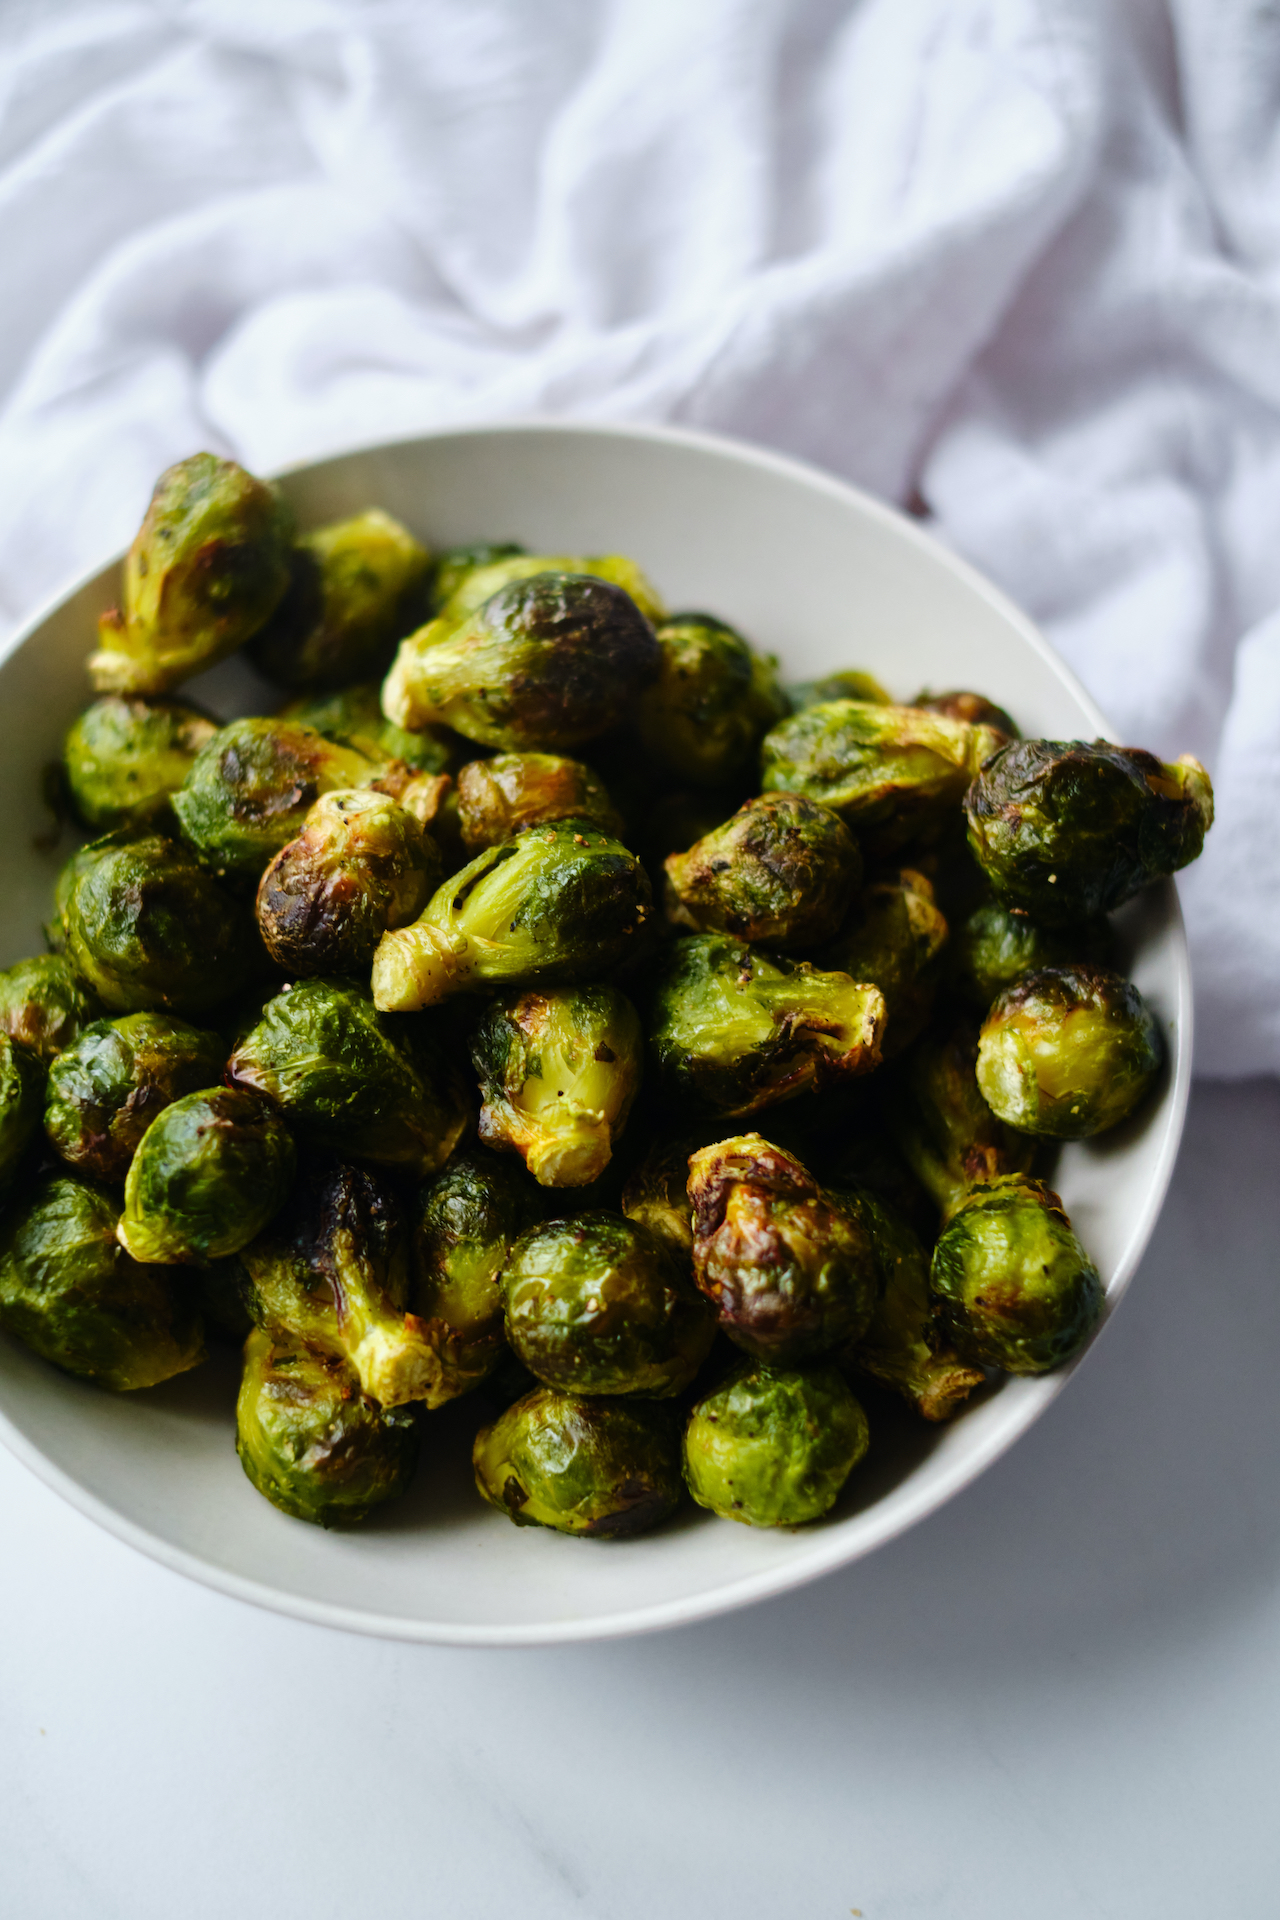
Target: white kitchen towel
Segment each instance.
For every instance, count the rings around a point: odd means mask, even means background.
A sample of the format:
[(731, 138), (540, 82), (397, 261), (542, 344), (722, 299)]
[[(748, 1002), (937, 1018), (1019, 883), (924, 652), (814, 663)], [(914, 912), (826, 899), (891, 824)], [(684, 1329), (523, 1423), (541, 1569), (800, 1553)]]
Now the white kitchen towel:
[(924, 504), (941, 532), (1026, 605), (1081, 674), (1125, 740), (1205, 758), (1219, 787), (1219, 824), (1185, 886), (1198, 977), (1201, 1070), (1222, 1075), (1280, 1071), (1280, 10), (1269, 0), (191, 0), (0, 0), (0, 613), (9, 620), (132, 534), (158, 469), (203, 445), (260, 468), (452, 420), (534, 410), (685, 421), (741, 434), (817, 461), (890, 498)]

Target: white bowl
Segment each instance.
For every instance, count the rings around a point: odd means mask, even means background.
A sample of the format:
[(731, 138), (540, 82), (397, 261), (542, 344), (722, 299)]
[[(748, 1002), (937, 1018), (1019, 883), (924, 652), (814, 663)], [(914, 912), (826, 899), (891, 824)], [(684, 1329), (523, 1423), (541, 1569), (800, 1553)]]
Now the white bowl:
[[(424, 1641), (490, 1645), (584, 1640), (689, 1622), (795, 1587), (867, 1553), (943, 1504), (1014, 1442), (1067, 1383), (1071, 1367), (1041, 1379), (1006, 1379), (942, 1428), (882, 1416), (868, 1457), (828, 1520), (798, 1531), (753, 1531), (689, 1509), (655, 1534), (633, 1542), (583, 1541), (513, 1525), (475, 1496), (467, 1459), (476, 1413), (464, 1401), (429, 1418), (418, 1479), (404, 1503), (352, 1533), (326, 1533), (282, 1516), (249, 1486), (233, 1449), (234, 1356), (225, 1351), (191, 1376), (139, 1395), (114, 1396), (58, 1374), (14, 1341), (0, 1337), (0, 1434), (39, 1476), (110, 1530), (164, 1563), (228, 1593), (322, 1624)], [(714, 610), (778, 656), (792, 680), (853, 664), (873, 671), (902, 699), (925, 687), (977, 687), (1010, 709), (1028, 735), (1089, 738), (1107, 731), (1101, 714), (1030, 623), (992, 587), (909, 520), (848, 486), (786, 459), (706, 435), (652, 428), (531, 423), (453, 431), (349, 454), (292, 471), (282, 481), (304, 527), (378, 503), (434, 544), (509, 537), (541, 551), (623, 551), (639, 560), (670, 604)], [(1169, 1071), (1137, 1122), (1064, 1151), (1057, 1179), (1073, 1221), (1100, 1269), (1113, 1310), (1149, 1239), (1174, 1163), (1189, 1088), (1191, 1008), (1187, 954), (1175, 889), (1164, 883), (1122, 915), (1134, 976), (1169, 1037)], [(14, 638), (0, 663), (0, 815), (10, 824), (0, 854), (4, 901), (3, 964), (39, 950), (59, 855), (41, 850), (40, 772), (88, 695), (83, 666), (98, 612), (116, 598), (115, 566), (88, 579)], [(244, 667), (230, 662), (192, 689), (227, 713), (264, 708)]]

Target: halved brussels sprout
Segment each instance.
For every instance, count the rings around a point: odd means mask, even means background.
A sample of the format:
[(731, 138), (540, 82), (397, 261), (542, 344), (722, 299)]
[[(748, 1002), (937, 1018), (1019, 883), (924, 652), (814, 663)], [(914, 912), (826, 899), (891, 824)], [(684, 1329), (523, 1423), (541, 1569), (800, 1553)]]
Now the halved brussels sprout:
[(891, 695), (873, 675), (861, 670), (848, 669), (837, 671), (816, 680), (787, 686), (786, 693), (792, 711), (797, 713), (816, 706), (847, 699), (888, 706), (895, 704)]
[(794, 1156), (750, 1132), (700, 1149), (690, 1158), (688, 1192), (693, 1211), (694, 1271), (698, 1287), (715, 1306), (721, 1327), (738, 1346), (757, 1358), (786, 1366), (821, 1357), (858, 1338), (867, 1327), (877, 1298), (879, 1278), (874, 1245), (857, 1209), (846, 1205), (839, 1193), (824, 1189)]
[(134, 838), (124, 831), (90, 844), (72, 858), (59, 881), (61, 924), (68, 958), (110, 1012), (165, 1010), (182, 1015), (201, 1015), (243, 988), (257, 958), (252, 920), (182, 844), (157, 834)]
[(984, 1015), (996, 996), (1031, 971), (1084, 962), (1110, 967), (1116, 958), (1116, 940), (1109, 923), (1103, 917), (1066, 928), (1046, 927), (1021, 910), (1012, 910), (990, 899), (979, 904), (955, 929), (949, 955), (950, 976), (958, 992), (974, 1010)]
[(473, 1033), (471, 1051), (483, 1099), (478, 1133), (486, 1145), (518, 1152), (539, 1184), (550, 1187), (582, 1187), (598, 1177), (610, 1160), (613, 1145), (625, 1125), (642, 1074), (643, 1036), (634, 1006), (617, 988), (595, 985), (512, 995), (490, 1002)]
[(633, 1536), (657, 1525), (674, 1511), (682, 1497), (679, 1431), (670, 1409), (659, 1404), (582, 1397), (541, 1387), (523, 1397), (477, 1435), (473, 1457), (477, 1487), (484, 1499), (521, 1525), (542, 1525), (570, 1534), (609, 1537)]
[(386, 671), (397, 641), (419, 623), (424, 610), (425, 584), (431, 561), (427, 550), (395, 518), (376, 508), (303, 534), (292, 552), (290, 586), (268, 622), (255, 634), (250, 649), (256, 665), (270, 679), (288, 688), (331, 689)]
[(882, 1050), (887, 1058), (898, 1054), (916, 1038), (929, 1018), (938, 985), (940, 956), (948, 938), (947, 921), (937, 907), (933, 887), (922, 873), (905, 867), (892, 876), (871, 883), (862, 892), (837, 936), (822, 949), (819, 958), (824, 966), (844, 972), (857, 981), (879, 987), (888, 1011)]
[(1025, 1133), (1077, 1139), (1102, 1132), (1126, 1118), (1146, 1095), (1163, 1060), (1163, 1044), (1155, 1018), (1136, 987), (1118, 975), (1096, 966), (1048, 968), (1025, 976), (996, 999), (981, 1030), (976, 1071), (980, 1091), (996, 1116)]
[(836, 1368), (827, 1366), (801, 1372), (744, 1360), (692, 1410), (684, 1438), (684, 1475), (695, 1501), (724, 1518), (758, 1526), (796, 1526), (818, 1519), (831, 1508), (855, 1466), (866, 1453), (870, 1435), (863, 1409)]
[(933, 1254), (931, 1280), (941, 1330), (961, 1356), (977, 1366), (993, 1366), (1015, 1374), (1039, 1374), (1063, 1364), (1083, 1346), (1100, 1318), (1104, 1296), (1098, 1274), (1072, 1228), (1059, 1196), (1040, 1181), (1014, 1173), (971, 1188), (944, 1228)]
[(497, 846), (538, 823), (571, 817), (590, 821), (612, 837), (620, 835), (624, 826), (602, 782), (589, 768), (575, 760), (556, 755), (527, 753), (497, 755), (487, 760), (473, 760), (460, 770), (457, 780), (457, 801), (462, 841), (469, 855)]
[(1000, 744), (1020, 738), (1020, 730), (1007, 711), (980, 694), (965, 689), (936, 694), (924, 691), (911, 704), (916, 708), (975, 726), (980, 726), (1002, 736)]
[(198, 753), (218, 729), (219, 723), (196, 707), (175, 701), (110, 695), (97, 701), (78, 718), (67, 735), (63, 753), (66, 779), (77, 816), (88, 828), (102, 832), (119, 827), (146, 828), (167, 812), (172, 795), (181, 786)]
[(339, 1359), (285, 1338), (255, 1329), (246, 1341), (243, 1378), (237, 1401), (237, 1451), (248, 1479), (272, 1504), (290, 1516), (326, 1527), (354, 1523), (406, 1490), (416, 1465), (419, 1440), (415, 1418), (408, 1409), (384, 1409), (360, 1391), (357, 1381)]
[(172, 803), (183, 832), (207, 867), (256, 882), (267, 862), (301, 831), (310, 808), (320, 796), (340, 789), (367, 788), (395, 771), (394, 763), (373, 757), (372, 742), (343, 743), (327, 738), (311, 728), (269, 718), (245, 718), (221, 728), (202, 749)]
[(714, 1338), (714, 1315), (691, 1283), (674, 1265), (662, 1241), (632, 1220), (600, 1210), (533, 1226), (515, 1243), (502, 1275), (508, 1338), (519, 1358), (543, 1384), (578, 1393), (631, 1394), (660, 1399), (680, 1392), (691, 1383)]
[(136, 1260), (146, 1263), (202, 1263), (238, 1252), (261, 1230), (286, 1199), (294, 1173), (295, 1149), (288, 1128), (268, 1103), (243, 1090), (217, 1087), (185, 1095), (162, 1110), (149, 1127), (131, 1161), (126, 1179), (124, 1211), (117, 1230), (121, 1244)]
[(201, 452), (165, 470), (157, 483), (141, 527), (125, 559), (123, 608), (104, 614), (99, 623), (99, 648), (87, 664), (95, 689), (103, 693), (152, 694), (164, 692), (236, 650), (267, 620), (286, 591), (292, 516), (275, 490), (232, 462)]
[(762, 747), (763, 789), (800, 793), (835, 810), (857, 832), (864, 845), (884, 854), (899, 848), (912, 838), (936, 832), (950, 809), (960, 802), (981, 765), (1001, 742), (992, 731), (917, 709), (856, 700), (836, 700), (808, 708), (779, 723), (766, 737)]
[(85, 1174), (108, 1182), (123, 1180), (139, 1143), (155, 1116), (175, 1100), (218, 1083), (226, 1057), (226, 1045), (219, 1034), (197, 1029), (169, 1016), (145, 1011), (91, 1025), (51, 1064), (44, 1115), (46, 1136), (62, 1158)]
[[(515, 1241), (539, 1216), (538, 1195), (511, 1163), (479, 1151), (456, 1156), (434, 1182), (419, 1188), (414, 1207), (412, 1304), (414, 1312), (431, 1327), (448, 1375), (468, 1386), (487, 1379), (507, 1353), (500, 1274)], [(527, 1378), (508, 1400), (529, 1389)]]
[[(666, 608), (640, 567), (628, 557), (617, 554), (591, 557), (529, 554), (512, 545), (504, 550), (479, 548), (454, 550), (457, 576), (446, 598), (439, 597), (446, 578), (443, 567), (437, 576), (436, 592), (440, 618), (447, 628), (457, 628), (498, 592), (545, 574), (580, 576), (602, 581), (624, 591), (648, 621), (655, 624), (666, 618)], [(478, 556), (479, 564), (461, 564), (464, 555)], [(487, 551), (493, 556), (485, 561), (482, 557)]]
[(606, 972), (623, 958), (652, 908), (649, 881), (635, 855), (588, 820), (567, 819), (526, 830), (499, 847), (487, 849), (442, 885), (416, 923), (385, 935), (374, 958), (373, 993), (378, 1007), (408, 1013), (460, 992), (553, 979), (572, 980)]
[(0, 974), (0, 1030), (46, 1063), (62, 1049), (73, 1042), (85, 1025), (101, 1016), (102, 1006), (63, 954), (46, 954), (18, 962)]
[(204, 1357), (203, 1330), (187, 1274), (170, 1267), (139, 1264), (124, 1251), (117, 1238), (118, 1203), (104, 1187), (66, 1175), (47, 1177), (9, 1214), (0, 1230), (0, 1323), (49, 1363), (117, 1392), (149, 1387), (196, 1366)]
[(970, 845), (1000, 900), (1053, 926), (1067, 927), (1116, 908), (1154, 880), (1177, 871), (1198, 857), (1213, 819), (1213, 792), (1206, 770), (1188, 754), (1169, 764), (1142, 750), (1095, 743), (1028, 740), (1003, 747), (980, 772), (966, 798)]
[(0, 1034), (0, 1193), (13, 1180), (29, 1147), (39, 1134), (44, 1100), (46, 1069), (43, 1062), (4, 1034)]
[(992, 1112), (982, 1095), (976, 1076), (978, 1033), (976, 1025), (963, 1018), (948, 1028), (926, 1033), (905, 1056), (888, 1105), (889, 1127), (909, 1166), (933, 1198), (945, 1219), (952, 1213), (975, 1182), (987, 1182), (1001, 1175), (1029, 1172), (1035, 1159), (1036, 1141), (1010, 1128)]
[(425, 1176), (439, 1171), (468, 1128), (471, 1118), (461, 1082), (428, 1022), (400, 1020), (377, 1013), (364, 990), (351, 983), (321, 978), (302, 981), (273, 998), (232, 1054), (226, 1071), (230, 1084), (258, 1092), (279, 1107), (302, 1140), (313, 1147)]
[(414, 773), (438, 774), (454, 772), (473, 751), (471, 744), (447, 728), (428, 728), (411, 733), (387, 720), (382, 710), (380, 679), (350, 686), (334, 692), (306, 695), (287, 703), (277, 715), (282, 722), (309, 727), (338, 743), (362, 745), (365, 751), (404, 763)]
[(300, 834), (277, 853), (259, 883), (256, 902), (258, 926), (268, 951), (280, 967), (293, 974), (367, 973), (382, 933), (413, 921), (443, 877), (443, 862), (434, 842), (411, 812), (387, 795), (367, 788), (326, 793), (309, 811)]
[(950, 1418), (973, 1390), (985, 1383), (982, 1371), (964, 1362), (944, 1344), (935, 1322), (930, 1285), (930, 1257), (921, 1240), (900, 1214), (880, 1197), (867, 1191), (845, 1191), (842, 1198), (855, 1205), (871, 1238), (880, 1277), (880, 1293), (868, 1327), (839, 1358), (897, 1391), (925, 1419), (936, 1423)]
[(762, 736), (790, 710), (776, 680), (776, 661), (756, 653), (738, 632), (710, 615), (687, 612), (659, 625), (656, 633), (662, 656), (656, 678), (640, 697), (636, 720), (639, 738), (652, 762), (665, 775), (703, 787), (717, 787), (749, 772)]
[(651, 626), (622, 588), (583, 574), (544, 572), (502, 588), (455, 627), (442, 617), (403, 641), (383, 691), (384, 711), (393, 722), (410, 730), (429, 724), (446, 724), (472, 739), (500, 749), (559, 752), (596, 737), (623, 718), (630, 702), (659, 669), (659, 650)]
[(671, 1090), (730, 1116), (741, 1117), (802, 1093), (856, 1077), (879, 1064), (886, 1003), (878, 988), (853, 982), (847, 975), (773, 962), (752, 949), (721, 935), (694, 935), (672, 942), (659, 968), (649, 1035), (659, 1070)]
[(674, 924), (794, 951), (816, 945), (833, 935), (862, 879), (862, 860), (856, 842), (836, 813), (797, 794), (772, 794), (750, 800), (725, 823), (666, 861), (666, 917)]

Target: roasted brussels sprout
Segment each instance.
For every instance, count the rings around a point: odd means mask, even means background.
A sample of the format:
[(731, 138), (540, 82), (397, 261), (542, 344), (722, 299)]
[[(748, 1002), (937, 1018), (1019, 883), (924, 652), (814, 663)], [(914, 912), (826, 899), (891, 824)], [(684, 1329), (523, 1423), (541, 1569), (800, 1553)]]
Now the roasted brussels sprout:
[(1098, 914), (1112, 911), (1148, 884), (1187, 865), (1198, 856), (1213, 818), (1213, 792), (1206, 770), (1188, 754), (1170, 765), (1142, 750), (1095, 743), (1028, 740), (1003, 747), (982, 769), (966, 796), (970, 845), (1001, 902), (1021, 909), (1052, 926), (1069, 927)]
[(497, 563), (525, 555), (523, 546), (515, 542), (480, 542), (460, 545), (443, 550), (436, 555), (430, 571), (429, 588), (432, 614), (437, 614), (451, 601), (467, 577)]
[(1020, 730), (1007, 711), (980, 694), (964, 689), (936, 694), (924, 691), (911, 703), (914, 707), (974, 726), (982, 726), (1003, 737), (999, 744), (1018, 739)]
[(247, 718), (221, 728), (201, 751), (172, 803), (183, 831), (205, 864), (227, 874), (257, 881), (266, 863), (302, 830), (309, 809), (320, 796), (340, 789), (367, 788), (390, 772), (392, 763), (373, 757), (371, 742), (344, 744), (327, 738), (310, 728), (267, 718)]
[(679, 1431), (670, 1409), (661, 1405), (585, 1397), (541, 1387), (526, 1395), (477, 1435), (473, 1454), (476, 1482), (481, 1495), (519, 1525), (543, 1525), (571, 1534), (622, 1537), (650, 1530), (673, 1512), (682, 1498)]
[(287, 590), (291, 516), (276, 491), (231, 462), (203, 452), (177, 463), (160, 476), (140, 529), (125, 560), (123, 606), (101, 616), (98, 647), (87, 665), (96, 690), (103, 693), (160, 694), (230, 654), (263, 625)]
[(989, 730), (916, 709), (854, 700), (838, 700), (807, 708), (780, 723), (766, 736), (762, 747), (763, 787), (767, 791), (797, 792), (834, 810), (857, 832), (864, 845), (879, 853), (889, 853), (915, 837), (937, 831), (949, 809), (956, 805), (1000, 739)]
[(692, 1410), (684, 1438), (684, 1476), (695, 1500), (721, 1517), (757, 1526), (796, 1526), (819, 1518), (831, 1508), (852, 1471), (867, 1451), (869, 1435), (864, 1411), (835, 1366), (826, 1366), (800, 1372), (744, 1360)]
[(156, 1115), (175, 1100), (219, 1082), (227, 1051), (219, 1034), (199, 1030), (169, 1016), (145, 1011), (90, 1025), (51, 1065), (44, 1119), (46, 1135), (61, 1157), (86, 1175), (108, 1182), (122, 1182), (140, 1141)]
[(834, 672), (817, 680), (790, 685), (785, 690), (792, 712), (798, 713), (812, 707), (846, 699), (883, 705), (894, 705), (893, 698), (875, 677), (865, 671), (851, 669)]
[(610, 836), (621, 835), (623, 823), (599, 778), (578, 761), (552, 754), (500, 754), (487, 760), (473, 760), (458, 772), (457, 799), (461, 839), (469, 855), (497, 846), (534, 825), (570, 817), (591, 822)]
[(196, 708), (176, 701), (110, 695), (97, 701), (72, 725), (63, 750), (67, 784), (77, 816), (87, 827), (102, 832), (119, 827), (146, 828), (168, 810), (172, 794), (181, 786), (199, 751), (218, 729), (218, 722)]
[(971, 1188), (944, 1228), (933, 1254), (931, 1280), (941, 1329), (960, 1355), (977, 1366), (994, 1366), (1014, 1374), (1038, 1374), (1064, 1363), (1082, 1347), (1099, 1320), (1104, 1299), (1099, 1276), (1072, 1229), (1058, 1195), (1041, 1182), (1014, 1173)]
[(886, 1058), (898, 1054), (916, 1038), (930, 1016), (939, 978), (939, 959), (948, 937), (948, 924), (938, 909), (929, 879), (916, 870), (904, 868), (891, 877), (875, 881), (864, 889), (841, 930), (818, 955), (822, 965), (879, 988), (885, 999), (888, 1019), (882, 1047)]
[(936, 1423), (950, 1418), (973, 1390), (984, 1383), (983, 1371), (967, 1364), (944, 1344), (936, 1327), (930, 1285), (930, 1257), (918, 1236), (899, 1213), (880, 1197), (864, 1190), (842, 1196), (856, 1207), (871, 1238), (880, 1277), (879, 1296), (868, 1327), (840, 1359), (897, 1391), (925, 1419)]
[(639, 1395), (661, 1399), (687, 1388), (709, 1350), (714, 1334), (714, 1316), (689, 1279), (677, 1270), (662, 1241), (635, 1222), (602, 1210), (533, 1226), (514, 1245), (502, 1274), (507, 1336), (517, 1356), (543, 1384), (578, 1393)]
[[(666, 608), (637, 563), (622, 555), (587, 557), (559, 555), (531, 555), (513, 547), (504, 552), (494, 549), (494, 559), (462, 567), (448, 597), (440, 601), (437, 587), (438, 614), (446, 629), (458, 627), (498, 592), (545, 574), (580, 576), (602, 581), (622, 590), (651, 624), (666, 619)], [(460, 551), (481, 554), (486, 550), (481, 548)], [(443, 582), (443, 569), (436, 579)]]
[(651, 893), (645, 871), (631, 851), (586, 820), (568, 819), (526, 830), (501, 846), (487, 849), (443, 884), (416, 923), (384, 935), (373, 964), (373, 994), (379, 1008), (407, 1013), (465, 991), (550, 979), (571, 980), (606, 972), (626, 954), (651, 910)]
[[(456, 1156), (434, 1182), (418, 1189), (413, 1218), (413, 1281), (411, 1301), (414, 1312), (431, 1327), (448, 1377), (470, 1385), (486, 1379), (506, 1355), (500, 1275), (513, 1243), (539, 1217), (538, 1196), (512, 1164), (480, 1151)], [(527, 1378), (518, 1391), (524, 1392), (532, 1382)]]
[(1066, 928), (1045, 927), (1021, 910), (1011, 910), (992, 899), (979, 903), (954, 931), (949, 954), (950, 977), (958, 993), (976, 1011), (984, 1015), (994, 999), (1029, 971), (1084, 962), (1105, 966), (1114, 964), (1117, 942), (1109, 924), (1103, 917)]
[(30, 1145), (39, 1133), (46, 1075), (45, 1066), (38, 1058), (4, 1034), (0, 1034), (0, 1195), (14, 1178)]
[(856, 841), (840, 819), (827, 808), (795, 794), (771, 794), (748, 801), (728, 822), (665, 861), (667, 918), (675, 925), (724, 934), (786, 950), (811, 947), (833, 935), (862, 879), (862, 863)]
[(807, 965), (775, 964), (747, 946), (720, 935), (694, 935), (673, 942), (658, 972), (650, 1037), (660, 1074), (671, 1090), (730, 1116), (744, 1116), (804, 1092), (856, 1077), (879, 1063), (886, 1004), (878, 988), (858, 984), (842, 973), (818, 972)]
[(824, 1189), (794, 1156), (751, 1132), (697, 1150), (690, 1158), (688, 1192), (693, 1211), (694, 1271), (698, 1287), (715, 1305), (721, 1327), (735, 1343), (756, 1358), (784, 1365), (797, 1364), (829, 1353), (859, 1337), (868, 1324), (877, 1296), (879, 1279), (873, 1242), (856, 1208), (846, 1205), (839, 1194)]
[(386, 671), (397, 641), (419, 623), (424, 607), (424, 587), (431, 560), (426, 550), (398, 521), (377, 508), (302, 535), (292, 553), (290, 586), (268, 622), (256, 633), (249, 649), (257, 666), (270, 679), (288, 688), (331, 689)]
[(977, 1082), (984, 1099), (998, 1117), (1023, 1132), (1060, 1138), (1079, 1138), (1102, 1132), (1128, 1116), (1147, 1093), (1163, 1059), (1163, 1047), (1157, 1023), (1137, 988), (1117, 974), (1091, 965), (1046, 969), (1025, 976), (996, 999), (982, 1027), (977, 1060)]
[(443, 877), (443, 863), (436, 847), (412, 813), (386, 795), (366, 788), (325, 793), (308, 812), (301, 833), (276, 854), (259, 883), (256, 905), (258, 926), (268, 951), (280, 967), (295, 975), (367, 972), (383, 932), (413, 921)]
[(624, 1127), (643, 1071), (643, 1037), (636, 1011), (624, 994), (610, 986), (592, 985), (510, 995), (490, 1002), (473, 1033), (470, 1051), (483, 1098), (478, 1134), (485, 1145), (518, 1152), (539, 1184), (550, 1187), (582, 1187), (598, 1177), (610, 1160), (613, 1144)]
[(288, 1196), (296, 1156), (291, 1133), (269, 1103), (241, 1089), (214, 1088), (186, 1095), (164, 1108), (147, 1130), (129, 1165), (118, 1235), (127, 1252), (142, 1263), (201, 1263), (238, 1252), (259, 1232)]
[(116, 1236), (118, 1207), (110, 1193), (100, 1186), (66, 1175), (46, 1178), (9, 1214), (0, 1230), (0, 1324), (52, 1364), (118, 1392), (151, 1386), (196, 1366), (204, 1357), (203, 1331), (186, 1275), (172, 1268), (137, 1263), (122, 1248)]
[(415, 1418), (407, 1408), (385, 1409), (360, 1391), (357, 1381), (340, 1360), (296, 1342), (255, 1329), (246, 1341), (243, 1376), (237, 1402), (237, 1451), (248, 1479), (272, 1504), (290, 1516), (326, 1527), (359, 1522), (373, 1509), (402, 1494), (410, 1482), (417, 1459), (418, 1435)]
[(156, 834), (133, 838), (124, 830), (84, 847), (69, 864), (59, 884), (62, 932), (69, 960), (110, 1012), (166, 1010), (182, 1015), (199, 1015), (227, 999), (245, 984), (255, 962), (252, 918), (236, 904), (184, 845)]
[(894, 1139), (907, 1162), (946, 1218), (961, 1202), (970, 1186), (1006, 1174), (1029, 1173), (1035, 1159), (1036, 1141), (1007, 1127), (989, 1108), (978, 1086), (976, 1075), (978, 1032), (976, 1025), (963, 1018), (947, 1028), (926, 1033), (905, 1056), (888, 1105), (888, 1120)]
[(400, 1021), (377, 1013), (364, 990), (351, 983), (321, 978), (303, 981), (273, 998), (230, 1057), (226, 1073), (231, 1084), (263, 1095), (281, 1109), (302, 1140), (316, 1148), (422, 1175), (438, 1172), (468, 1128), (470, 1116), (461, 1083), (427, 1021)]
[(688, 1196), (689, 1158), (705, 1140), (687, 1135), (674, 1137), (664, 1133), (655, 1139), (643, 1161), (627, 1180), (622, 1196), (622, 1212), (662, 1239), (682, 1271), (691, 1270), (694, 1244), (693, 1211)]
[(776, 680), (776, 661), (756, 653), (734, 629), (706, 614), (690, 613), (676, 616), (656, 629), (661, 657), (658, 675), (640, 697), (636, 721), (639, 738), (658, 770), (700, 787), (717, 787), (749, 771), (762, 736), (790, 710)]
[(47, 954), (19, 962), (0, 974), (0, 1030), (42, 1060), (49, 1061), (63, 1048), (72, 1043), (85, 1025), (101, 1016), (101, 1006), (64, 954)]
[(439, 774), (453, 772), (473, 751), (471, 744), (447, 728), (426, 728), (413, 734), (387, 720), (382, 711), (380, 680), (359, 683), (331, 693), (304, 696), (285, 704), (277, 717), (284, 722), (309, 727), (338, 743), (354, 744), (390, 760), (400, 760), (414, 773)]
[(502, 588), (454, 629), (441, 619), (403, 641), (383, 691), (384, 711), (393, 722), (410, 730), (429, 724), (447, 724), (469, 738), (502, 749), (558, 752), (594, 738), (619, 721), (640, 689), (658, 673), (659, 648), (649, 623), (623, 589), (585, 575), (547, 572)]

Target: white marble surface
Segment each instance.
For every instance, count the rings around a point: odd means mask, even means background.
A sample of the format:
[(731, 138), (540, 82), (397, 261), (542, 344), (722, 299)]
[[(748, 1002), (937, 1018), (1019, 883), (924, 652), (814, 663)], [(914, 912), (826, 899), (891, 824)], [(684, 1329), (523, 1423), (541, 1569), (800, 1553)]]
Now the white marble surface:
[(186, 1583), (114, 1543), (0, 1453), (4, 1548), (0, 1598), (0, 1913), (29, 1920), (450, 1914), (452, 1919), (729, 1920), (846, 1920), (1147, 1920), (1275, 1920), (1280, 1724), (1280, 1087), (1198, 1088), (1176, 1183), (1146, 1266), (1092, 1361), (1029, 1437), (963, 1498), (879, 1555), (798, 1595), (716, 1623), (647, 1640), (547, 1652), (477, 1654), (351, 1639), (257, 1612)]

